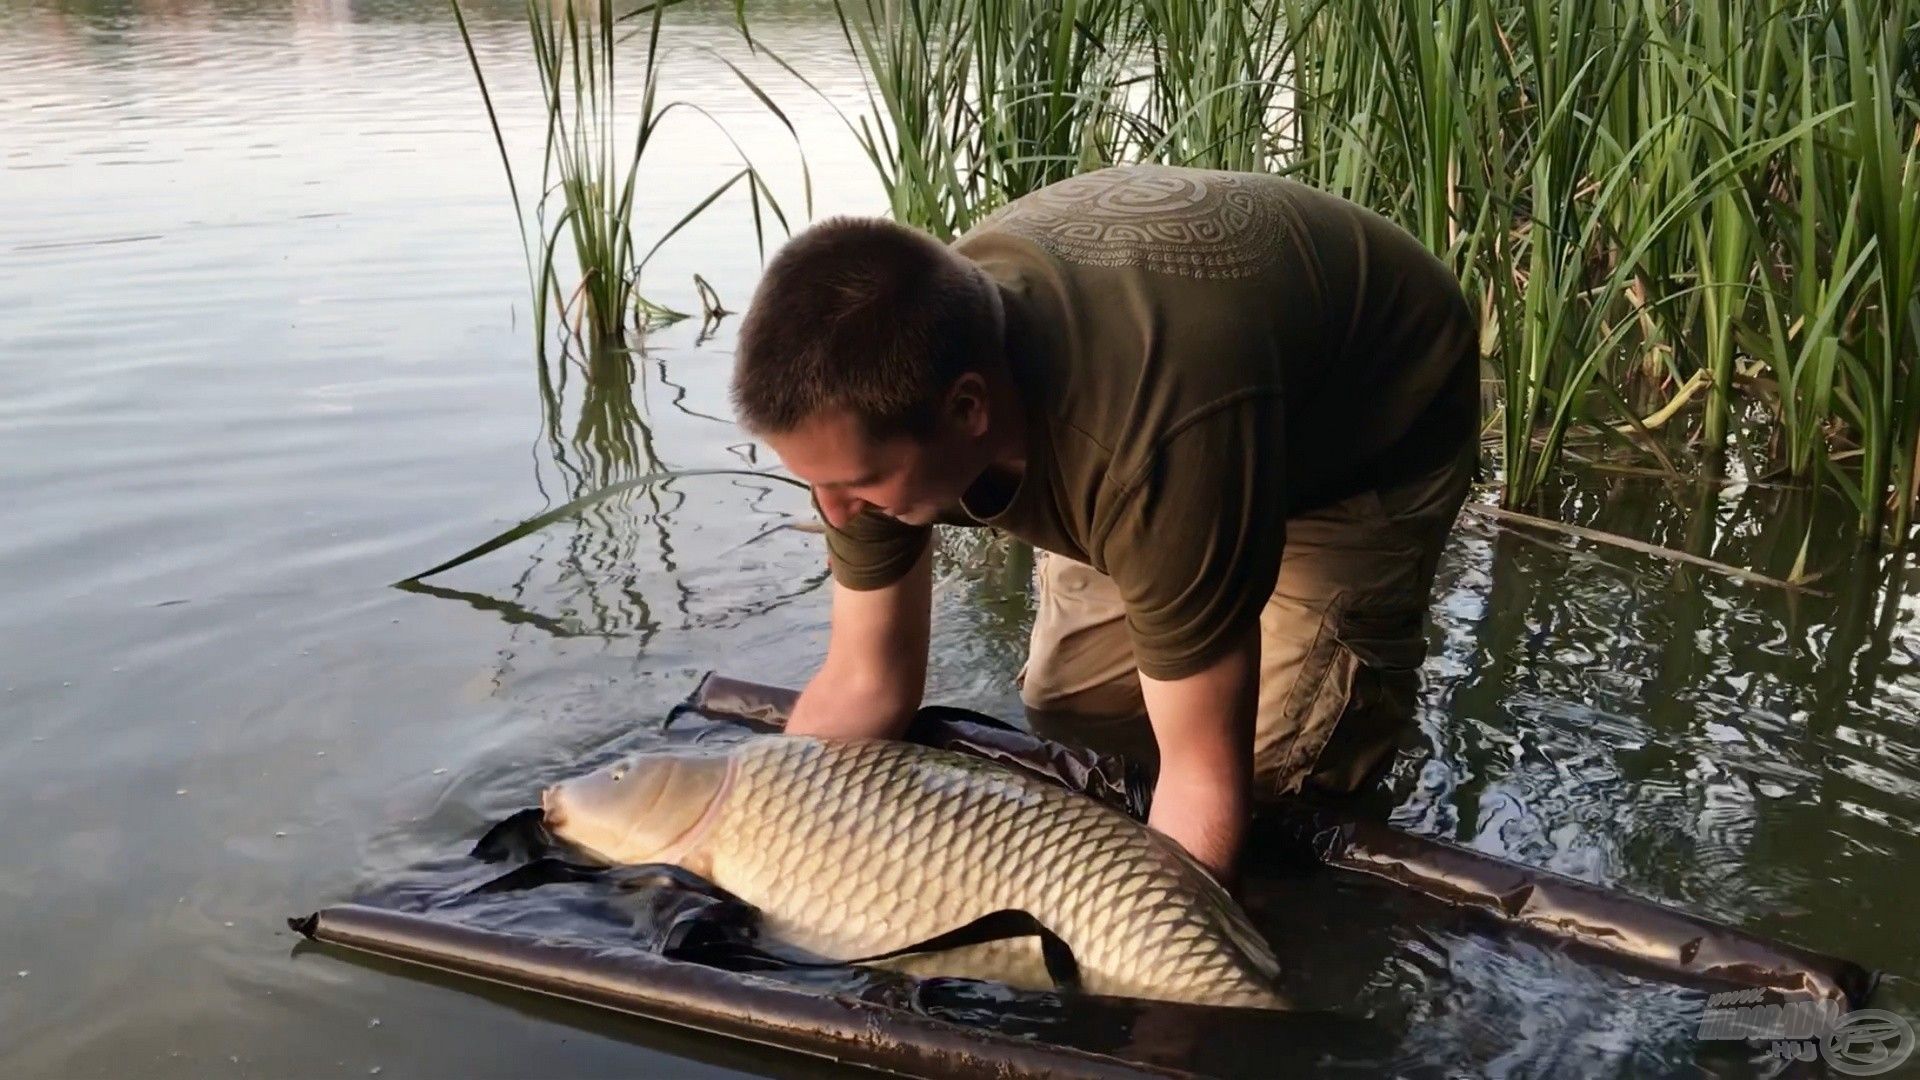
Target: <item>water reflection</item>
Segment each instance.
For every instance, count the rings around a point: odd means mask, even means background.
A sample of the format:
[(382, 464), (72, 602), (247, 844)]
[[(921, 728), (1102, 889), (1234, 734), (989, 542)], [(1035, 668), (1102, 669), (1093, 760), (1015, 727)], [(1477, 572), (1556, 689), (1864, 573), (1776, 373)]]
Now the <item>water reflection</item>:
[[(1919, 700), (1903, 644), (1914, 634), (1903, 598), (1912, 574), (1904, 559), (1856, 555), (1840, 530), (1810, 538), (1807, 565), (1838, 567), (1819, 582), (1829, 597), (1771, 589), (1613, 549), (1541, 539), (1466, 520), (1447, 560), (1438, 589), (1422, 754), (1403, 762), (1395, 777), (1399, 823), (1806, 944), (1896, 970), (1913, 971), (1917, 959), (1891, 897), (1910, 881), (1920, 815), (1920, 745), (1911, 723)], [(1806, 491), (1702, 487), (1689, 504), (1665, 501), (1647, 483), (1593, 473), (1566, 484), (1554, 510), (1567, 519), (1782, 576), (1797, 558), (1814, 501)], [(1870, 805), (1862, 825), (1837, 825)]]
[[(773, 557), (778, 562), (798, 561), (817, 544), (805, 536), (782, 536), (805, 506), (791, 484), (743, 476), (705, 477), (671, 477), (592, 502), (575, 517), (547, 526), (524, 552), (501, 560), (520, 569), (504, 586), (483, 590), (416, 581), (401, 585), (410, 592), (456, 600), (551, 636), (627, 639), (626, 650), (643, 651), (661, 630), (732, 624), (765, 615), (820, 588), (828, 575), (815, 550), (807, 572), (741, 589), (737, 570), (744, 549), (770, 540), (786, 542)], [(668, 351), (610, 342), (582, 349), (569, 344), (536, 360), (540, 423), (533, 482), (549, 509), (652, 475), (675, 472), (684, 466), (662, 452), (648, 405), (648, 367), (672, 409), (684, 418), (733, 428), (731, 422), (695, 405), (688, 386), (672, 378)], [(703, 347), (711, 328), (703, 327), (687, 359), (711, 366), (717, 358)], [(682, 554), (683, 534), (699, 534), (695, 545)], [(743, 444), (749, 467), (759, 462), (751, 444)], [(716, 521), (716, 504), (730, 509)]]

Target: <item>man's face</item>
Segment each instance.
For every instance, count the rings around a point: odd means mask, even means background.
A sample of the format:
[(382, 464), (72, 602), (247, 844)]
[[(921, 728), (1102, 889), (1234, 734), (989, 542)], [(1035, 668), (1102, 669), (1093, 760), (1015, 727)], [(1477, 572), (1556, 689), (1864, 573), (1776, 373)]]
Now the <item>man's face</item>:
[(868, 508), (911, 525), (931, 525), (941, 511), (953, 506), (979, 473), (974, 442), (944, 416), (927, 438), (903, 436), (873, 439), (853, 415), (838, 411), (816, 415), (790, 431), (765, 438), (790, 472), (810, 485), (828, 523), (836, 528)]

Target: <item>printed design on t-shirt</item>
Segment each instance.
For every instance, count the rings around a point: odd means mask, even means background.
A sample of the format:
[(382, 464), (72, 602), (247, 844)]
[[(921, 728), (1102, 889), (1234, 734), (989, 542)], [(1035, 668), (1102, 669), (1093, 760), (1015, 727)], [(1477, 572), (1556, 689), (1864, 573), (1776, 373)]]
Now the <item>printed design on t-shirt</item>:
[(1097, 266), (1140, 266), (1157, 272), (1207, 278), (1247, 277), (1268, 268), (1278, 251), (1283, 224), (1275, 193), (1262, 189), (1271, 179), (1256, 175), (1155, 166), (1125, 166), (1105, 169), (1052, 184), (1011, 203), (981, 222), (980, 226), (1025, 237), (1064, 261)]

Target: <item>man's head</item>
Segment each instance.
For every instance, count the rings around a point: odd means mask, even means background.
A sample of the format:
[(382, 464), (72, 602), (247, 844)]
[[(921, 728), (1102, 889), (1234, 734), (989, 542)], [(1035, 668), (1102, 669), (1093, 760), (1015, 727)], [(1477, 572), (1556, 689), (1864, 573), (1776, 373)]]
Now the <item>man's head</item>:
[(819, 224), (791, 240), (770, 263), (752, 299), (738, 343), (731, 395), (742, 424), (770, 444), (791, 472), (811, 484), (825, 516), (836, 526), (868, 507), (914, 524), (929, 524), (940, 510), (952, 504), (990, 462), (988, 432), (993, 426), (994, 387), (1003, 367), (1002, 318), (998, 288), (977, 266), (927, 235), (884, 220), (840, 218)]

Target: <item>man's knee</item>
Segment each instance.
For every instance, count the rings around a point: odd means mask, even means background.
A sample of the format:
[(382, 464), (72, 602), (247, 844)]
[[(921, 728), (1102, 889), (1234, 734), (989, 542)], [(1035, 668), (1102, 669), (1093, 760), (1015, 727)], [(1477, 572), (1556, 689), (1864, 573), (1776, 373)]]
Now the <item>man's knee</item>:
[(1058, 665), (1037, 665), (1031, 657), (1019, 678), (1021, 700), (1028, 710), (1035, 713), (1110, 718), (1143, 714), (1144, 702), (1137, 674), (1130, 672), (1114, 677), (1091, 677), (1089, 673)]
[(1345, 593), (1316, 620), (1304, 608), (1291, 619), (1269, 619), (1263, 624), (1270, 663), (1265, 664), (1255, 744), (1256, 794), (1263, 799), (1311, 791), (1338, 795), (1365, 789), (1384, 775), (1415, 714), (1421, 662), (1425, 653), (1423, 599), (1399, 590)]
[(1023, 703), (1031, 710), (1101, 716), (1117, 716), (1142, 711), (1136, 665), (1124, 620), (1124, 605), (1112, 580), (1090, 567), (1051, 553), (1042, 557), (1036, 569), (1037, 605), (1027, 661), (1018, 677)]
[[(1157, 742), (1143, 708), (1130, 714), (1123, 711), (1087, 713), (1056, 709), (1029, 709), (1025, 712), (1029, 728), (1040, 737), (1064, 744), (1084, 747), (1103, 754), (1119, 756), (1140, 766), (1150, 781), (1157, 773), (1158, 763)], [(1106, 707), (1117, 708), (1118, 702), (1109, 702)]]

